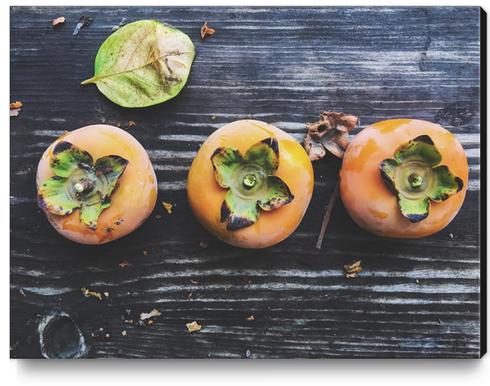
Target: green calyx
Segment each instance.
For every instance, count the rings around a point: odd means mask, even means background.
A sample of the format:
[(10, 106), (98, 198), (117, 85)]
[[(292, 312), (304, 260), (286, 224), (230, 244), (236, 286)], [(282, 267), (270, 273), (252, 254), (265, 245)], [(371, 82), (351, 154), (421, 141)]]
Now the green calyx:
[(228, 189), (221, 207), (220, 221), (227, 222), (227, 230), (237, 230), (253, 224), (259, 219), (260, 210), (271, 211), (291, 202), (294, 198), (285, 182), (273, 174), (279, 166), (279, 149), (277, 139), (273, 138), (266, 138), (249, 148), (243, 157), (237, 149), (220, 147), (215, 150), (211, 157), (217, 183), (223, 188)]
[(38, 202), (41, 208), (53, 214), (63, 216), (70, 215), (75, 209), (80, 209), (80, 219), (90, 230), (96, 230), (98, 218), (104, 209), (108, 208), (111, 204), (110, 198), (116, 187), (119, 179), (123, 173), (128, 163), (126, 159), (115, 155), (111, 155), (100, 158), (94, 162), (90, 154), (65, 141), (60, 141), (55, 145), (50, 161), (50, 167), (54, 175), (41, 183), (38, 188)]
[(429, 215), (430, 201), (445, 201), (452, 195), (460, 191), (463, 187), (462, 179), (452, 174), (448, 167), (440, 164), (442, 157), (431, 138), (426, 135), (422, 135), (402, 145), (395, 151), (393, 159), (389, 158), (382, 161), (380, 165), (381, 176), (389, 188), (397, 195), (399, 207), (403, 216), (413, 223), (421, 221)]

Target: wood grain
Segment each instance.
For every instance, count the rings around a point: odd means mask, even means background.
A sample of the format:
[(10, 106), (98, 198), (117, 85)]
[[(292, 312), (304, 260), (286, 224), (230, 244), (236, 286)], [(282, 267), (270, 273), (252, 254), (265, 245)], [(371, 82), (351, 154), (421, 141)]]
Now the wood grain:
[[(100, 8), (12, 7), (11, 12), (11, 99), (25, 103), (19, 116), (11, 119), (11, 358), (41, 358), (37, 326), (43, 315), (63, 310), (72, 316), (91, 345), (87, 357), (161, 358), (426, 357), (480, 357), (480, 104), (480, 8), (455, 8)], [(361, 128), (378, 120), (397, 117), (413, 117), (438, 122), (456, 134), (464, 146), (470, 165), (470, 187), (462, 211), (444, 231), (423, 240), (392, 240), (372, 236), (355, 226), (338, 199), (320, 252), (314, 250), (326, 202), (336, 182), (339, 162), (333, 157), (315, 164), (316, 185), (313, 200), (299, 229), (278, 246), (258, 251), (239, 250), (217, 241), (196, 223), (187, 202), (185, 188), (188, 169), (197, 149), (209, 134), (224, 124), (237, 119), (254, 118), (272, 123), (302, 140), (306, 122), (315, 120), (322, 110), (344, 111), (361, 116)], [(160, 205), (142, 227), (123, 240), (97, 247), (77, 245), (62, 238), (51, 227), (35, 203), (35, 171), (42, 152), (62, 132), (100, 121), (126, 128), (130, 120), (137, 124), (128, 130), (144, 145), (152, 159), (159, 183), (159, 199), (176, 204), (171, 216)], [(135, 110), (116, 107), (93, 87), (81, 87), (80, 81), (90, 76), (98, 47), (124, 17), (131, 21), (153, 17), (171, 24), (186, 32), (196, 44), (197, 55), (187, 86), (177, 98), (158, 106)], [(140, 327), (124, 323), (127, 310), (134, 316), (156, 307), (163, 313), (152, 326)], [(364, 269), (354, 280), (343, 277), (343, 265), (360, 257)], [(81, 15), (92, 16), (93, 22), (73, 37), (73, 29)], [(199, 29), (205, 20), (218, 32), (201, 42)], [(82, 297), (81, 287), (110, 294), (102, 300)], [(188, 333), (185, 324), (196, 319), (203, 327), (200, 332)], [(63, 14), (66, 24), (52, 29), (51, 20)], [(124, 259), (132, 264), (125, 269), (117, 265)], [(102, 327), (109, 337), (95, 333)]]

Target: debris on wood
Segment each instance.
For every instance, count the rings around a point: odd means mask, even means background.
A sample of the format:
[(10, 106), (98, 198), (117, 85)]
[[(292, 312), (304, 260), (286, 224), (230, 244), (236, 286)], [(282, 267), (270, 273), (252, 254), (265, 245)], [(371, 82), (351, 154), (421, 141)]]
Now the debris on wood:
[(338, 181), (335, 186), (333, 191), (330, 196), (325, 210), (324, 217), (322, 221), (322, 225), (320, 231), (316, 244), (316, 249), (320, 250), (322, 246), (323, 241), (326, 230), (329, 223), (335, 202), (338, 196), (339, 186)]
[(20, 294), (25, 297), (26, 295), (22, 287), (21, 289), (20, 287), (19, 292)]
[(245, 354), (246, 358), (250, 358), (251, 354), (251, 350), (247, 349)]
[(215, 121), (214, 120), (216, 119), (216, 115), (212, 115), (214, 116), (211, 116), (211, 120)]
[(342, 158), (349, 143), (349, 132), (353, 130), (359, 123), (359, 118), (356, 116), (339, 112), (323, 112), (320, 117), (319, 121), (307, 124), (307, 133), (304, 140), (304, 146), (311, 160), (316, 161), (324, 157), (328, 151), (337, 157)]
[(107, 299), (109, 296), (109, 292), (105, 291), (107, 292), (104, 292), (104, 295)]
[(10, 109), (9, 113), (10, 117), (14, 117), (18, 116), (20, 112), (23, 105), (23, 103), (19, 101), (15, 101), (17, 102), (10, 103)]
[(213, 35), (216, 31), (215, 29), (208, 27), (208, 22), (206, 21), (201, 28), (200, 33), (202, 41), (203, 40), (208, 36), (209, 36)]
[(92, 21), (92, 18), (88, 16), (83, 16), (81, 17), (80, 17), (79, 21), (76, 26), (73, 32), (73, 35), (77, 35), (81, 29), (82, 28), (89, 25)]
[(100, 292), (92, 291), (84, 287), (82, 289), (81, 287), (82, 294), (86, 297), (94, 297), (100, 299), (98, 300), (102, 300), (102, 296)]
[(121, 261), (119, 264), (118, 262), (119, 267), (124, 268), (125, 268), (131, 265), (132, 264), (128, 262), (130, 261), (125, 260)]
[(154, 322), (154, 320), (150, 319), (149, 321), (148, 319), (147, 325), (152, 325)]
[(66, 20), (64, 16), (61, 16), (53, 20), (52, 21), (52, 26), (55, 27), (59, 25), (64, 24)]
[(161, 215), (157, 214), (156, 216), (155, 214), (155, 219), (160, 219), (163, 217)]
[(96, 340), (99, 340), (104, 341), (109, 338), (110, 338), (111, 335), (103, 328), (105, 327), (99, 327), (95, 332), (91, 332), (90, 335), (90, 336)]
[(195, 321), (192, 322), (188, 323), (187, 322), (186, 326), (188, 330), (190, 333), (201, 330), (202, 328), (202, 326)]
[(172, 214), (172, 212), (173, 204), (163, 201), (162, 200), (162, 204), (164, 208), (167, 212), (168, 214)]
[(140, 314), (140, 321), (144, 321), (151, 318), (161, 316), (161, 312), (160, 311), (156, 309), (152, 309), (150, 312), (146, 313), (144, 312)]
[(454, 235), (451, 233), (450, 232), (449, 237), (450, 239), (454, 239)]
[(199, 284), (199, 281), (192, 279), (190, 279), (190, 281), (191, 283), (196, 285)]
[(127, 335), (127, 331), (125, 330), (124, 329), (121, 333), (122, 336), (126, 336)]
[(143, 250), (143, 255), (145, 256), (149, 255), (148, 254), (147, 250)]
[(246, 317), (246, 320), (249, 321), (254, 321), (255, 319), (254, 315), (250, 315)]
[(192, 298), (193, 293), (192, 292), (188, 293), (187, 299), (188, 297), (188, 299)]
[(113, 26), (111, 30), (114, 32), (116, 31), (126, 24), (127, 19), (126, 18), (122, 18), (122, 19), (118, 25), (114, 26)]
[(199, 243), (200, 247), (205, 249), (208, 248), (208, 244), (206, 242), (202, 241)]
[(354, 278), (356, 277), (358, 273), (362, 271), (361, 262), (361, 260), (358, 260), (346, 265), (344, 265), (345, 275), (346, 278)]

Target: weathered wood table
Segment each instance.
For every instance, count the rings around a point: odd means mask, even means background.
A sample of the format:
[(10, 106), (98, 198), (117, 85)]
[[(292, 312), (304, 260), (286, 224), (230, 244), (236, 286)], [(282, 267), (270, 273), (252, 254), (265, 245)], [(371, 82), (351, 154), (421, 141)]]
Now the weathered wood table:
[[(480, 353), (480, 105), (480, 8), (17, 8), (11, 8), (11, 100), (24, 102), (22, 112), (11, 120), (11, 352), (12, 358), (41, 357), (38, 327), (43, 318), (59, 311), (69, 314), (85, 335), (88, 357), (162, 358), (167, 357), (289, 358), (294, 357), (478, 357)], [(328, 196), (336, 183), (340, 162), (332, 157), (315, 163), (315, 195), (302, 223), (291, 237), (274, 247), (257, 251), (233, 248), (214, 239), (195, 221), (186, 199), (186, 178), (191, 161), (204, 138), (222, 125), (236, 119), (253, 118), (273, 123), (301, 140), (307, 123), (326, 110), (349, 112), (361, 116), (361, 128), (378, 120), (397, 117), (413, 117), (438, 122), (457, 135), (465, 148), (470, 166), (470, 182), (466, 202), (454, 222), (435, 236), (419, 240), (395, 240), (372, 236), (355, 225), (338, 200), (320, 253), (314, 248)], [(104, 246), (75, 245), (55, 233), (35, 201), (35, 171), (42, 152), (63, 131), (102, 122), (126, 128), (147, 148), (159, 180), (159, 203), (150, 219), (130, 236)], [(80, 81), (91, 76), (98, 47), (124, 17), (129, 21), (152, 18), (167, 22), (186, 32), (196, 44), (197, 55), (188, 84), (179, 96), (169, 102), (146, 109), (123, 109), (111, 103), (94, 87), (80, 87)], [(140, 326), (125, 321), (156, 308), (162, 313), (152, 325)], [(364, 270), (354, 279), (345, 279), (342, 265), (360, 257)], [(199, 30), (205, 20), (218, 31), (206, 41), (200, 41)], [(92, 23), (73, 36), (73, 28), (82, 15), (93, 17)], [(82, 296), (82, 287), (105, 294), (102, 300)], [(188, 333), (185, 324), (196, 319), (203, 327), (200, 332)], [(65, 15), (66, 24), (52, 29), (51, 20)], [(175, 203), (173, 214), (167, 215), (160, 201)], [(51, 351), (68, 344), (60, 338)], [(127, 268), (118, 266), (124, 259), (131, 263)]]

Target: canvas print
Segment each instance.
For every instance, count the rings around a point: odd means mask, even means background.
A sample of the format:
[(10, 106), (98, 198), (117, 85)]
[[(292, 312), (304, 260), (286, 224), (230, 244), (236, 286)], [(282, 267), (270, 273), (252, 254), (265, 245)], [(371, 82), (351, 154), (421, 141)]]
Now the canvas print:
[(478, 358), (486, 351), (482, 298), (484, 248), (481, 243), (481, 117), (482, 37), (485, 33), (485, 13), (478, 7), (14, 7), (10, 8), (10, 226), (10, 358)]

